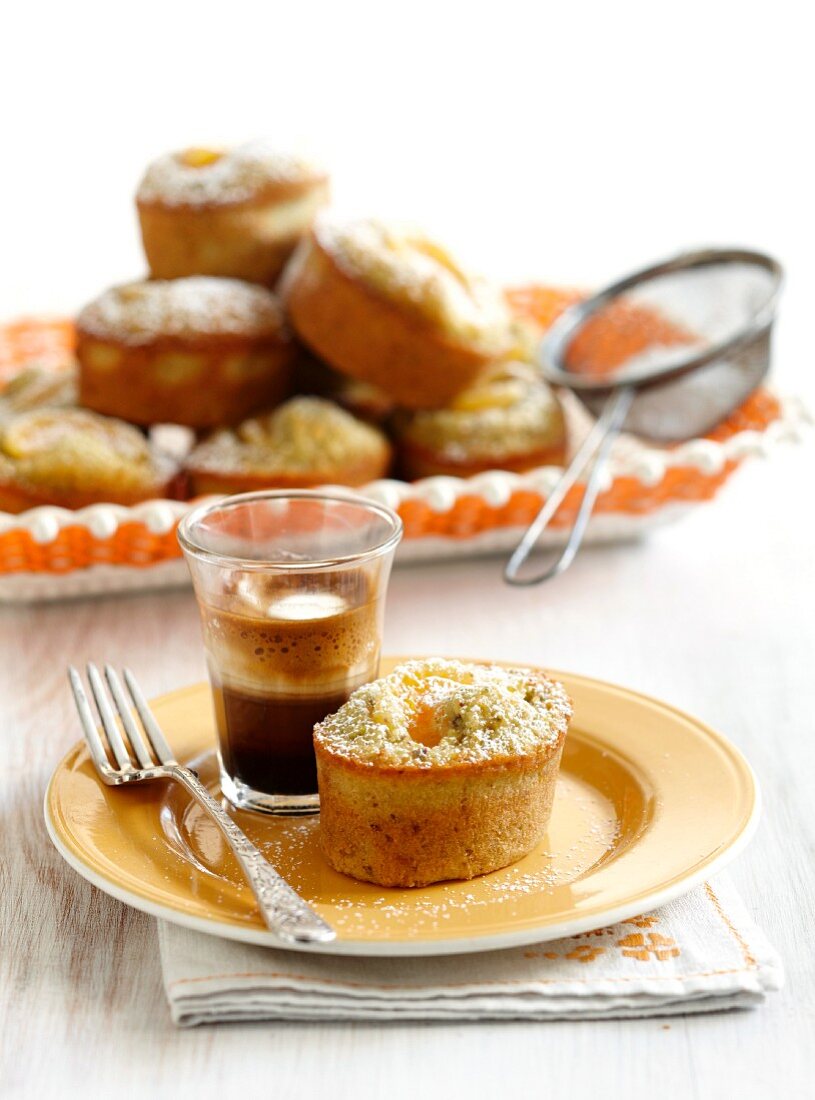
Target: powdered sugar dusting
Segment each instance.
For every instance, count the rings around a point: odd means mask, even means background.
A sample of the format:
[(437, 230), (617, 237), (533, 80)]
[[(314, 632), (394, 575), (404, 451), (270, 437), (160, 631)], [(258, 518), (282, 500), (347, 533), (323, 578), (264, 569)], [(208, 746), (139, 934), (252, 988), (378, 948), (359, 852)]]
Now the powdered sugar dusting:
[(182, 150), (166, 154), (149, 165), (138, 189), (137, 201), (141, 203), (161, 203), (168, 206), (225, 204), (234, 204), (249, 201), (265, 188), (277, 184), (297, 185), (325, 181), (325, 170), (306, 158), (282, 151), (262, 141), (252, 141), (227, 150)]
[(571, 714), (571, 704), (562, 685), (530, 670), (468, 664), (439, 657), (399, 665), (391, 674), (356, 690), (344, 706), (315, 727), (315, 742), (333, 754), (377, 767), (425, 768), (508, 759), (531, 755), (556, 744), (565, 734)]
[(458, 395), (447, 408), (402, 414), (398, 424), (398, 431), (401, 438), (453, 461), (466, 461), (475, 457), (499, 460), (509, 454), (519, 454), (552, 446), (564, 435), (564, 422), (560, 404), (550, 387), (530, 365), (513, 363), (506, 365), (498, 372)]
[(333, 402), (316, 397), (301, 396), (293, 398), (269, 413), (246, 420), (234, 430), (222, 429), (200, 444), (189, 457), (189, 466), (199, 471), (204, 470), (261, 473), (271, 476), (287, 473), (318, 474), (324, 470), (329, 479), (349, 466), (363, 462), (386, 467), (390, 450), (386, 437), (376, 428), (357, 419)]
[(501, 290), (486, 279), (465, 272), (441, 246), (411, 227), (365, 219), (343, 222), (323, 218), (314, 230), (319, 244), (345, 269), (364, 279), (376, 290), (408, 308), (412, 308), (439, 326), (451, 337), (469, 342), (497, 358), (506, 355), (516, 340), (512, 319)]
[(147, 344), (160, 337), (191, 338), (208, 335), (271, 336), (284, 333), (283, 313), (277, 298), (266, 288), (232, 279), (209, 277), (191, 277), (182, 279), (147, 281), (111, 288), (83, 309), (77, 320), (78, 330), (95, 336), (133, 345)]
[(42, 407), (23, 412), (0, 426), (0, 482), (7, 481), (52, 492), (108, 493), (112, 499), (118, 495), (159, 491), (172, 472), (172, 464), (155, 451), (143, 434), (131, 425), (84, 409)]

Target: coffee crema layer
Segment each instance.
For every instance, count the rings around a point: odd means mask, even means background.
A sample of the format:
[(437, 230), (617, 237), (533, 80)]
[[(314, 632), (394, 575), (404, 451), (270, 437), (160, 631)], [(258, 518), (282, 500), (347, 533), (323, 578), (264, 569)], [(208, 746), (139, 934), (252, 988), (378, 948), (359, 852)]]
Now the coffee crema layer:
[(369, 600), (370, 588), (364, 579), (356, 578), (351, 586), (338, 581), (334, 590), (298, 580), (249, 578), (225, 594), (226, 609), (202, 604), (201, 609), (222, 763), (230, 777), (256, 791), (281, 794), (310, 794), (318, 790), (312, 728), (343, 704), (355, 689), (377, 675), (381, 600)]
[(269, 605), (267, 614), (264, 618), (212, 608), (203, 610), (205, 640), (213, 671), (221, 683), (254, 695), (279, 694), (320, 694), (335, 687), (354, 688), (370, 676), (369, 668), (378, 659), (378, 600), (353, 607), (334, 593), (290, 593)]

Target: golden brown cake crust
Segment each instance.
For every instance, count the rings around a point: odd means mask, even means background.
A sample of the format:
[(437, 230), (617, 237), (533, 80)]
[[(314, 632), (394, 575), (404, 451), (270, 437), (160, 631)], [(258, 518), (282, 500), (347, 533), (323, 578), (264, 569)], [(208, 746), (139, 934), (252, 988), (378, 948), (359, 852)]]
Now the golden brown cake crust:
[[(170, 207), (154, 204), (140, 205), (139, 214), (143, 244), (152, 276), (164, 280), (196, 275), (232, 277), (268, 286), (275, 284), (311, 219), (302, 226), (283, 233), (267, 234), (257, 224), (269, 202), (258, 200), (238, 206)], [(320, 207), (327, 199), (327, 190), (319, 190), (315, 204)]]
[(296, 352), (276, 297), (263, 288), (231, 279), (194, 278), (171, 281), (155, 281), (111, 289), (84, 309), (77, 321), (77, 357), (80, 368), (79, 401), (92, 410), (143, 425), (167, 422), (203, 429), (234, 423), (259, 408), (274, 405), (286, 396)]
[(134, 428), (129, 424), (82, 409), (64, 408), (42, 408), (23, 413), (0, 423), (0, 510), (17, 514), (30, 508), (46, 505), (75, 509), (102, 502), (116, 503), (126, 506), (150, 499), (179, 496), (178, 464), (159, 452)]
[(496, 459), (453, 459), (407, 440), (401, 440), (399, 446), (399, 474), (407, 480), (416, 480), (429, 477), (444, 476), (466, 478), (497, 469), (510, 472), (521, 473), (549, 465), (563, 466), (565, 455), (565, 441), (551, 448), (516, 453), (508, 452)]
[(445, 409), (404, 412), (394, 418), (394, 430), (398, 446), (401, 473), (409, 479), (439, 475), (465, 477), (495, 469), (523, 472), (540, 466), (563, 463), (566, 449), (566, 426), (562, 408), (556, 395), (530, 363), (512, 362), (497, 366), (483, 379), (459, 395)]
[(357, 487), (386, 475), (391, 460), (391, 448), (385, 436), (376, 428), (360, 421), (334, 403), (321, 398), (300, 396), (290, 400), (271, 413), (245, 421), (233, 431), (219, 431), (198, 445), (187, 459), (186, 468), (193, 495), (221, 492), (242, 492), (270, 488), (309, 488), (331, 483)]
[[(273, 405), (287, 396), (293, 355), (292, 348), (275, 341), (205, 338), (194, 343), (169, 340), (156, 341), (151, 347), (131, 348), (79, 335), (76, 354), (80, 363), (80, 402), (88, 408), (138, 424), (174, 423), (198, 429), (211, 428), (235, 422), (259, 408)], [(92, 362), (95, 353), (117, 357), (115, 369), (95, 369)], [(162, 360), (169, 358), (170, 364), (179, 363), (180, 379), (169, 378), (162, 372)], [(183, 378), (188, 361), (191, 368), (189, 377)]]
[[(419, 886), (446, 879), (467, 878), (503, 867), (527, 854), (540, 840), (548, 823), (571, 706), (561, 686), (538, 673), (436, 659), (398, 667), (388, 678), (358, 690), (344, 707), (314, 728), (321, 807), (320, 829), (322, 849), (331, 866), (356, 878), (386, 886)], [(412, 740), (399, 725), (401, 713), (409, 725), (425, 713), (424, 677), (437, 715), (451, 716), (451, 724), (440, 741), (430, 748)], [(402, 676), (408, 688), (381, 703), (379, 686)], [(444, 696), (444, 678), (452, 678), (452, 694)], [(487, 725), (479, 729), (478, 714)]]
[(463, 773), (401, 772), (369, 775), (325, 757), (318, 747), (317, 756), (320, 797), (320, 835), (324, 854), (333, 868), (361, 880), (393, 887), (415, 887), (450, 879), (466, 879), (504, 867), (526, 855), (541, 839), (550, 815), (562, 749), (562, 742), (542, 760), (516, 767), (507, 765), (481, 766)]
[(76, 510), (100, 503), (118, 504), (126, 508), (149, 500), (183, 499), (181, 482), (174, 471), (172, 476), (136, 492), (108, 489), (103, 492), (78, 488), (67, 491), (57, 488), (33, 487), (4, 480), (0, 472), (0, 512), (18, 515), (31, 509), (46, 506), (60, 507), (70, 510)]
[(273, 286), (301, 237), (329, 197), (329, 175), (318, 166), (255, 142), (229, 150), (190, 149), (164, 155), (149, 166), (136, 195), (144, 248), (153, 277), (170, 279), (193, 275), (221, 275)]
[(347, 271), (321, 242), (318, 232), (312, 231), (301, 243), (291, 261), (280, 288), (293, 325), (299, 336), (315, 353), (339, 371), (379, 388), (406, 408), (434, 408), (446, 404), (454, 395), (471, 384), (494, 358), (494, 351), (487, 352), (474, 345), (452, 339), (417, 311), (400, 307), (393, 299), (376, 291), (364, 280)]

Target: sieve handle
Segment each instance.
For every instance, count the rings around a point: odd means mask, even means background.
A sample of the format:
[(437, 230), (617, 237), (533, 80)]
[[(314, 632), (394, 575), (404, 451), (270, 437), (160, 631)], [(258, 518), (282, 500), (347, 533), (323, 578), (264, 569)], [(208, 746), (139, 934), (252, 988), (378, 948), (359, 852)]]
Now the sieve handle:
[[(612, 445), (622, 429), (636, 393), (634, 387), (626, 386), (615, 391), (608, 398), (601, 414), (548, 498), (520, 541), (506, 564), (504, 576), (506, 583), (517, 586), (529, 586), (539, 584), (564, 572), (571, 564), (579, 549), (599, 491), (601, 475)], [(528, 577), (518, 576), (542, 533), (560, 507), (569, 491), (591, 464), (580, 506), (565, 547), (555, 562), (541, 573)]]

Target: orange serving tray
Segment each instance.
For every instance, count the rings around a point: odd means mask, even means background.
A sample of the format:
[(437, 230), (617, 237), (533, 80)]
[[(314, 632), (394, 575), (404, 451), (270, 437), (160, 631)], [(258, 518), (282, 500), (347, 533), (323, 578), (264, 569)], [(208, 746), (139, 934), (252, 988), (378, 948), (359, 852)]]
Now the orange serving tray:
[[(101, 564), (145, 568), (180, 557), (174, 529), (186, 505), (166, 501), (174, 510), (161, 523), (144, 517), (145, 505), (127, 509), (99, 504), (76, 514), (76, 522), (61, 509), (39, 508), (15, 517), (0, 515), (0, 574), (27, 573), (64, 574)], [(470, 479), (428, 479), (410, 486), (394, 482), (373, 483), (371, 491), (381, 487), (378, 498), (389, 497), (404, 521), (406, 540), (441, 538), (466, 544), (491, 531), (526, 526), (536, 514), (546, 497), (534, 473), (527, 475), (501, 474), (501, 492), (485, 492), (485, 478), (496, 478), (494, 473)], [(656, 479), (629, 474), (615, 477), (609, 488), (598, 497), (596, 515), (645, 516), (669, 505), (710, 500), (743, 458), (729, 451), (722, 462), (683, 462), (679, 449), (663, 465)], [(31, 363), (66, 369), (72, 364), (76, 333), (71, 320), (26, 318), (0, 326), (0, 384)], [(778, 398), (761, 388), (705, 439), (722, 443), (746, 431), (762, 433), (782, 414)], [(546, 328), (561, 311), (580, 297), (579, 291), (533, 286), (508, 291), (508, 299), (518, 314)], [(647, 320), (628, 317), (613, 340), (603, 343), (611, 362), (619, 355), (622, 343), (642, 347), (649, 334)], [(569, 525), (581, 500), (582, 486), (577, 486), (568, 494), (554, 521), (555, 528)], [(101, 524), (88, 520), (88, 514), (108, 507), (109, 514)], [(659, 453), (670, 457), (671, 450), (661, 449)]]

